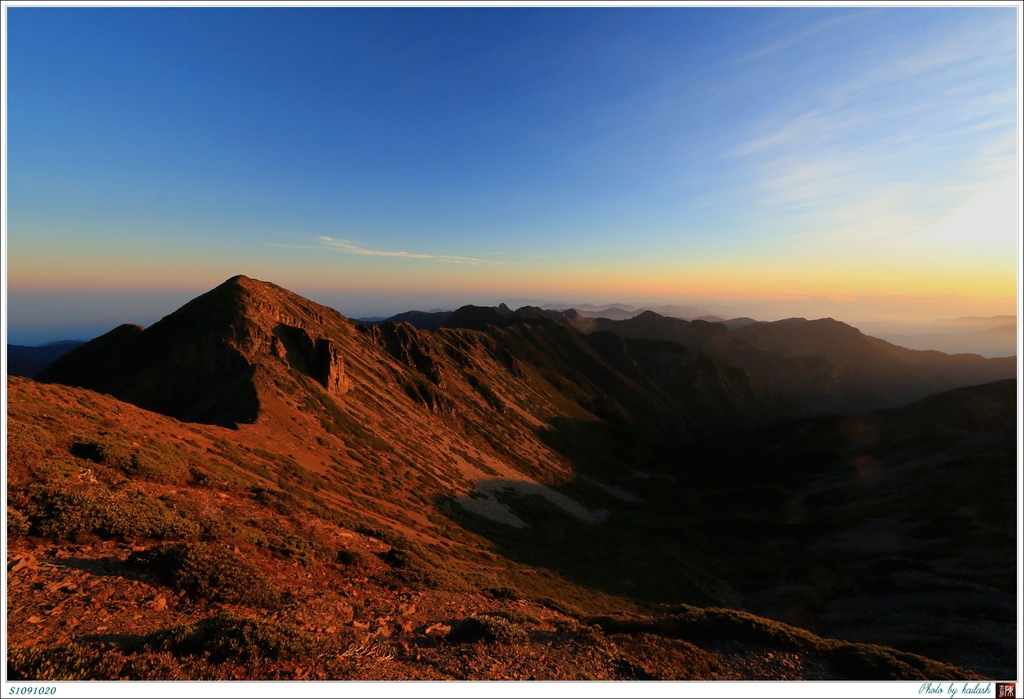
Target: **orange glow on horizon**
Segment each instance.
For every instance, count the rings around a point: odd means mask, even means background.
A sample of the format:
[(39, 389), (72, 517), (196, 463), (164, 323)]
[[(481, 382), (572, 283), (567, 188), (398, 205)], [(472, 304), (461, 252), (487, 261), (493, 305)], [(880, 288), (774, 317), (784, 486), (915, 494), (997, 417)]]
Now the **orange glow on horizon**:
[(644, 299), (645, 304), (660, 299), (667, 303), (710, 298), (788, 302), (811, 298), (826, 298), (835, 303), (850, 303), (867, 298), (920, 298), (925, 305), (939, 305), (944, 298), (977, 299), (983, 306), (1014, 307), (1017, 291), (1014, 261), (998, 267), (941, 267), (922, 264), (895, 269), (880, 268), (867, 274), (859, 264), (849, 268), (743, 262), (728, 266), (660, 264), (648, 267), (628, 263), (613, 267), (563, 266), (545, 259), (531, 264), (463, 265), (414, 260), (374, 261), (327, 255), (316, 261), (259, 257), (197, 262), (176, 259), (150, 260), (108, 258), (76, 259), (23, 259), (8, 268), (8, 286), (11, 290), (64, 293), (86, 292), (203, 293), (235, 275), (243, 274), (305, 294), (357, 293), (429, 299), (433, 294), (455, 299), (465, 295), (467, 303), (486, 298), (538, 298), (552, 301), (601, 303)]
[(116, 291), (139, 290), (161, 291), (213, 287), (238, 273), (285, 287), (294, 286), (322, 291), (351, 290), (402, 292), (477, 293), (606, 296), (626, 295), (647, 297), (701, 295), (728, 296), (735, 295), (780, 298), (809, 296), (852, 297), (866, 295), (887, 295), (1009, 297), (1016, 296), (1016, 282), (993, 275), (958, 272), (917, 278), (909, 274), (901, 279), (886, 278), (869, 280), (862, 276), (808, 275), (804, 278), (782, 272), (719, 274), (684, 274), (665, 276), (646, 275), (634, 277), (596, 272), (579, 273), (567, 272), (555, 278), (537, 275), (515, 278), (492, 274), (486, 279), (458, 278), (391, 277), (374, 272), (363, 274), (348, 274), (325, 278), (294, 270), (247, 269), (240, 266), (233, 271), (193, 268), (184, 273), (176, 270), (164, 273), (126, 268), (123, 274), (111, 274), (109, 269), (93, 273), (61, 273), (51, 267), (47, 275), (31, 275), (24, 269), (9, 271), (8, 286), (13, 289), (37, 291)]

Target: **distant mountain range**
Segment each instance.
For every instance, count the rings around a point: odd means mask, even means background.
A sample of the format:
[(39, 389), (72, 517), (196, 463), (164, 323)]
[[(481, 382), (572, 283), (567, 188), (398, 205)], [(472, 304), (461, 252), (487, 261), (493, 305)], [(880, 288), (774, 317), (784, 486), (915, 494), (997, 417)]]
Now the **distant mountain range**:
[(1013, 361), (907, 350), (830, 319), (723, 323), (666, 317), (649, 310), (619, 321), (566, 310), (471, 306), (362, 324), (269, 282), (238, 275), (146, 328), (125, 324), (56, 358), (36, 379), (8, 378), (8, 675), (23, 679), (761, 679), (971, 679), (1012, 677), (1016, 658), (1016, 365)]
[(471, 327), (500, 326), (512, 323), (516, 318), (546, 316), (587, 334), (603, 331), (630, 338), (667, 341), (700, 350), (741, 369), (787, 398), (818, 412), (848, 413), (896, 406), (942, 390), (1016, 376), (1016, 357), (989, 359), (974, 355), (949, 355), (935, 351), (912, 351), (864, 334), (849, 325), (831, 319), (760, 322), (745, 317), (723, 321), (700, 319), (689, 321), (644, 310), (635, 314), (629, 307), (617, 306), (585, 313), (572, 309), (563, 311), (525, 307), (514, 313), (504, 304), (492, 313), (479, 306), (434, 313), (412, 312), (392, 317), (389, 322), (407, 322), (425, 331), (445, 327)]
[(941, 320), (929, 323), (904, 324), (882, 323), (867, 323), (862, 327), (865, 331), (898, 345), (913, 349), (939, 349), (952, 353), (975, 353), (991, 357), (1016, 355), (1017, 349), (1017, 315), (999, 315), (988, 317), (965, 317)]
[(34, 377), (60, 356), (85, 343), (81, 341), (67, 340), (38, 346), (28, 346), (12, 344), (7, 344), (7, 376), (19, 376)]
[[(698, 347), (742, 368), (781, 393), (817, 411), (847, 413), (897, 406), (938, 391), (1016, 376), (1015, 357), (988, 359), (974, 355), (947, 355), (941, 352), (908, 350), (866, 335), (846, 324), (830, 319), (813, 320), (795, 319), (744, 324), (732, 330), (720, 324), (664, 318), (650, 312), (624, 322), (596, 320), (596, 327), (629, 336), (664, 339)], [(584, 321), (580, 327), (594, 327)]]
[(583, 304), (574, 306), (563, 304), (545, 304), (542, 308), (549, 310), (566, 311), (571, 309), (586, 317), (597, 317), (615, 320), (626, 320), (649, 310), (664, 316), (673, 317), (689, 320), (702, 319), (720, 321), (725, 320), (715, 316), (705, 309), (694, 306), (664, 305), (655, 307), (643, 307), (627, 304), (609, 304), (598, 306)]

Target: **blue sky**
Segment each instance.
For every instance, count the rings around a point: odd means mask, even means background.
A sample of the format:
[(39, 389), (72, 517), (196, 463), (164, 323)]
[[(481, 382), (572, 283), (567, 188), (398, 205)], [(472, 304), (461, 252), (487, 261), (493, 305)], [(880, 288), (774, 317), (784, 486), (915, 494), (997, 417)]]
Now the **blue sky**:
[(59, 339), (73, 317), (81, 333), (102, 332), (112, 316), (148, 325), (187, 299), (238, 273), (272, 281), (356, 316), (519, 298), (574, 302), (720, 302), (774, 316), (829, 314), (849, 321), (885, 313), (919, 317), (1012, 313), (1016, 307), (1018, 235), (1017, 8), (977, 8), (195, 8), (7, 8), (7, 291), (10, 341)]

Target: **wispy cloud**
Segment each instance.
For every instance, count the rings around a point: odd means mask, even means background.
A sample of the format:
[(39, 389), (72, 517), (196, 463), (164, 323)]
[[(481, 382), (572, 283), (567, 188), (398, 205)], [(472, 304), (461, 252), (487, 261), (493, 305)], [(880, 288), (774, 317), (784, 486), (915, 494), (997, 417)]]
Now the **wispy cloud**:
[(319, 249), (320, 246), (291, 244), (271, 242), (263, 242), (262, 245), (273, 247), (308, 250)]
[[(779, 40), (761, 46), (748, 53), (732, 59), (730, 63), (734, 65), (739, 65), (763, 59), (771, 55), (791, 48), (801, 41), (854, 19), (858, 15), (852, 14), (834, 15)], [(782, 27), (778, 23), (767, 28), (772, 33), (780, 31)]]
[(1016, 91), (1006, 89), (1005, 84), (991, 79), (993, 72), (1003, 68), (1007, 54), (1013, 50), (1000, 33), (991, 28), (968, 27), (937, 36), (916, 50), (903, 53), (899, 49), (864, 57), (846, 69), (846, 78), (827, 82), (791, 101), (814, 105), (794, 111), (788, 103), (776, 113), (761, 120), (760, 128), (726, 153), (734, 157), (760, 156), (783, 153), (791, 156), (794, 150), (814, 150), (840, 143), (863, 150), (865, 146), (883, 150), (882, 138), (900, 137), (931, 150), (936, 142), (949, 141), (965, 130), (998, 125), (997, 117), (1011, 116)]
[[(887, 52), (862, 56), (861, 62), (848, 65), (838, 80), (823, 82), (768, 116), (725, 154), (744, 163), (754, 185), (750, 198), (768, 212), (785, 217), (791, 242), (805, 245), (816, 239), (831, 249), (865, 250), (866, 238), (880, 237), (873, 244), (917, 250), (927, 248), (926, 233), (954, 209), (980, 196), (1015, 166), (1014, 92), (994, 76), (1012, 48), (998, 30), (971, 25), (938, 34), (912, 51), (897, 47)], [(955, 180), (942, 176), (955, 171)]]
[(838, 109), (814, 109), (784, 121), (776, 126), (731, 149), (727, 154), (739, 157), (796, 146), (809, 147), (826, 143), (846, 134), (864, 123), (865, 117), (848, 108)]
[(504, 264), (499, 261), (460, 256), (419, 253), (403, 251), (377, 250), (364, 247), (360, 242), (343, 239), (338, 239), (326, 236), (320, 236), (319, 239), (323, 245), (346, 254), (425, 260), (447, 263), (474, 265), (493, 265)]

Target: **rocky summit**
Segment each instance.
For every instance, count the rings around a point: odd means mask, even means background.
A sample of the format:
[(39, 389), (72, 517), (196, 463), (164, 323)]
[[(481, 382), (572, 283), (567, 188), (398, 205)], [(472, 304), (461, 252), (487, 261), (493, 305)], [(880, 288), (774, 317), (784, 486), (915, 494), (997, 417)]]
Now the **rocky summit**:
[[(8, 377), (8, 679), (225, 679), (372, 680), (455, 679), (985, 679), (1014, 675), (1016, 369), (1003, 360), (907, 355), (835, 322), (762, 328), (665, 319), (649, 312), (621, 322), (587, 318), (570, 311), (470, 307), (411, 322), (360, 323), (273, 284), (237, 275), (146, 329), (126, 324), (59, 357), (35, 378)], [(900, 393), (880, 391), (865, 376), (882, 381), (901, 363), (911, 367)], [(852, 342), (880, 354), (848, 353)]]

